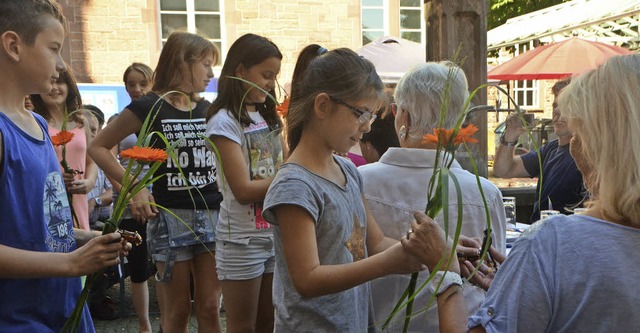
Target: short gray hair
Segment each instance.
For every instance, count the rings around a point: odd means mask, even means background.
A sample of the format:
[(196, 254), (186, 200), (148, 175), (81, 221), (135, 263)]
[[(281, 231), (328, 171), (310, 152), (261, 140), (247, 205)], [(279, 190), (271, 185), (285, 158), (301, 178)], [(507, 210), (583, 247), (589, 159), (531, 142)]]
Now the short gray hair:
[(461, 68), (448, 61), (432, 62), (420, 65), (407, 73), (400, 79), (395, 91), (395, 100), (398, 107), (410, 113), (412, 125), (408, 135), (418, 138), (429, 132), (438, 125), (441, 106), (448, 80), (450, 80), (450, 99), (446, 109), (446, 115), (442, 126), (446, 128), (452, 128), (458, 118), (462, 113), (465, 103), (469, 96), (467, 80), (465, 75)]

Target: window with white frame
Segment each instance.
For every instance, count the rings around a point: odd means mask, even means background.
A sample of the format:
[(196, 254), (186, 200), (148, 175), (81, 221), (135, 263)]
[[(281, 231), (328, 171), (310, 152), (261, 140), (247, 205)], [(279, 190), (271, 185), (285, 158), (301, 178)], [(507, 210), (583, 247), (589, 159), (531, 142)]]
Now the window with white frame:
[(222, 51), (223, 32), (222, 34), (223, 20), (220, 0), (160, 0), (160, 15), (161, 37), (163, 44), (172, 32), (177, 31), (185, 31), (193, 33), (197, 33), (209, 39)]
[(362, 44), (365, 45), (383, 36), (388, 35), (398, 36), (424, 45), (426, 40), (425, 36), (426, 24), (424, 18), (424, 11), (423, 0), (361, 0), (361, 22)]
[(412, 41), (423, 44), (425, 43), (425, 33), (424, 33), (426, 24), (423, 18), (423, 9), (422, 0), (401, 0), (400, 3), (399, 13), (400, 17), (400, 37)]
[(362, 28), (362, 43), (365, 45), (383, 36), (388, 34), (388, 17), (387, 0), (362, 0), (361, 6)]
[[(512, 90), (514, 99), (519, 106), (533, 108), (540, 108), (540, 96), (539, 81), (535, 80), (520, 80), (518, 81), (512, 81)], [(533, 42), (526, 44), (519, 44), (516, 48), (514, 57), (533, 48)]]

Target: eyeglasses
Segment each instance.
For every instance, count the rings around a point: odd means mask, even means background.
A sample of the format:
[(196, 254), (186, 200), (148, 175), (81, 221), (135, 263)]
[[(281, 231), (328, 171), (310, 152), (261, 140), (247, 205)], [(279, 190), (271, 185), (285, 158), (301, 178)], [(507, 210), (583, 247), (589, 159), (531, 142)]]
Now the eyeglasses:
[(364, 124), (368, 122), (370, 126), (373, 122), (374, 122), (377, 117), (377, 115), (372, 113), (371, 111), (362, 110), (351, 105), (339, 99), (330, 96), (331, 99), (335, 102), (348, 108), (352, 113), (358, 117), (358, 121), (360, 124)]

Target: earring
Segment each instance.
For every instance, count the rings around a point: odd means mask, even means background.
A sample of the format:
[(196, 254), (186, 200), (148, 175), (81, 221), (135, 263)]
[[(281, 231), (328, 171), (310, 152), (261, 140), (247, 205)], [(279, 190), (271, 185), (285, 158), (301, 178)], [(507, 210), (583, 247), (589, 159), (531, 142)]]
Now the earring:
[(399, 130), (399, 135), (402, 140), (404, 140), (406, 136), (406, 129), (405, 125), (402, 125)]

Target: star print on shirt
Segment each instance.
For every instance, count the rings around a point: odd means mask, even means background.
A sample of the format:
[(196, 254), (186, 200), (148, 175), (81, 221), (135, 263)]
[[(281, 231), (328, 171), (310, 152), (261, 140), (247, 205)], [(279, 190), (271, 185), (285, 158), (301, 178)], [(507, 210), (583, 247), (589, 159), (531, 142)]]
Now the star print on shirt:
[(361, 226), (356, 215), (354, 213), (354, 222), (351, 236), (344, 244), (345, 246), (352, 255), (354, 262), (363, 259), (365, 256), (364, 231), (364, 227)]

